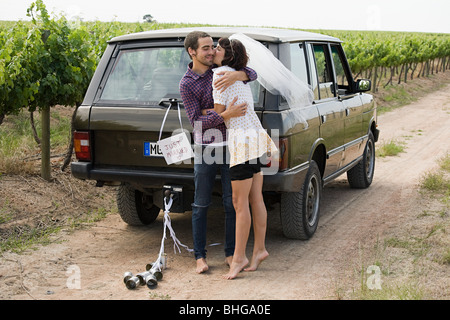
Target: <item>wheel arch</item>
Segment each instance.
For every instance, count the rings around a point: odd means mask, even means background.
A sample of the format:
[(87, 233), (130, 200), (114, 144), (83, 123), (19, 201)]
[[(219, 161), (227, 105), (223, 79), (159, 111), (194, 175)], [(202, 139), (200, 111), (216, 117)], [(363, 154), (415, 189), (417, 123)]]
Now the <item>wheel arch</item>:
[(324, 143), (324, 138), (319, 138), (321, 139), (316, 140), (311, 150), (309, 158), (309, 163), (312, 159), (313, 160), (317, 163), (322, 179), (325, 171), (327, 155), (326, 150)]
[(379, 135), (380, 131), (377, 127), (378, 126), (374, 117), (373, 117), (370, 122), (369, 131), (371, 131), (374, 137), (374, 142), (377, 142), (378, 140)]

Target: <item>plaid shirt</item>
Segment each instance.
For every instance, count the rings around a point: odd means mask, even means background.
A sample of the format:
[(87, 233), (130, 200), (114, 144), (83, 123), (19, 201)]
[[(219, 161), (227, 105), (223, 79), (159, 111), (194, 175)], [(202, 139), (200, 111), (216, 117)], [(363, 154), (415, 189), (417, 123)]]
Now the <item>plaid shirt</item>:
[[(212, 83), (214, 66), (209, 69), (203, 75), (199, 75), (192, 71), (192, 61), (180, 82), (180, 94), (183, 101), (185, 110), (190, 122), (194, 129), (194, 140), (196, 144), (201, 144), (222, 143), (227, 141), (226, 134), (226, 127), (223, 118), (213, 110), (208, 111), (208, 115), (202, 115), (202, 110), (214, 108), (213, 92)], [(257, 80), (257, 75), (255, 71), (246, 67), (243, 70), (251, 81)]]

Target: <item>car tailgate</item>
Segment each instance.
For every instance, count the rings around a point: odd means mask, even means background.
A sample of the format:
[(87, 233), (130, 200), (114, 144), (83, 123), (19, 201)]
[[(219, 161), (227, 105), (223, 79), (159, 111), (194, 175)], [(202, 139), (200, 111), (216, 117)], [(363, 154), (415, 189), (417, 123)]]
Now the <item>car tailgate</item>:
[[(93, 106), (91, 110), (89, 128), (92, 135), (94, 146), (94, 165), (114, 165), (132, 167), (168, 167), (162, 155), (158, 150), (156, 144), (159, 138), (159, 133), (164, 116), (167, 110), (167, 107), (121, 107)], [(175, 130), (180, 130), (180, 123), (178, 117), (178, 112), (176, 108), (172, 108), (169, 112), (163, 130), (162, 138), (171, 136)], [(183, 108), (181, 112), (183, 128), (191, 133), (192, 128)], [(182, 168), (193, 167), (193, 164), (174, 164), (170, 166)], [(190, 133), (187, 138), (191, 139)]]

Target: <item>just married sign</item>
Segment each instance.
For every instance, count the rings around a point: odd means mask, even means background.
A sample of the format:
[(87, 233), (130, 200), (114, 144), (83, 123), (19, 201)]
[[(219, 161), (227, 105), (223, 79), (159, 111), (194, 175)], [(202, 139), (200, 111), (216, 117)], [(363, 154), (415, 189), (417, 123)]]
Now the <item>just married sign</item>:
[(193, 151), (191, 145), (187, 136), (184, 132), (174, 135), (164, 139), (161, 139), (162, 134), (164, 125), (169, 112), (172, 106), (176, 104), (178, 111), (178, 116), (181, 130), (183, 130), (182, 124), (179, 104), (176, 99), (169, 99), (170, 104), (168, 107), (164, 117), (162, 123), (160, 131), (158, 144), (159, 148), (163, 155), (168, 165), (186, 160), (191, 158), (194, 156)]
[(185, 133), (180, 133), (158, 141), (159, 147), (168, 165), (179, 162), (189, 159), (194, 156), (191, 145)]

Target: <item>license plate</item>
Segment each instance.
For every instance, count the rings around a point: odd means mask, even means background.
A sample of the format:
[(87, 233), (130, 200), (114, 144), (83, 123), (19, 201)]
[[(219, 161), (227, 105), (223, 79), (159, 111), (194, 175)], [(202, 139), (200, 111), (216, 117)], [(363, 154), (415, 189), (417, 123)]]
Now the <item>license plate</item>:
[(144, 157), (164, 157), (162, 152), (161, 151), (157, 142), (144, 142)]

